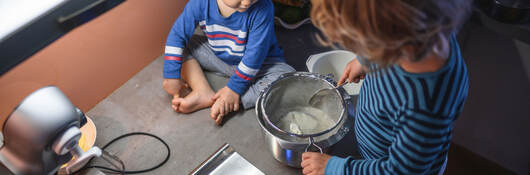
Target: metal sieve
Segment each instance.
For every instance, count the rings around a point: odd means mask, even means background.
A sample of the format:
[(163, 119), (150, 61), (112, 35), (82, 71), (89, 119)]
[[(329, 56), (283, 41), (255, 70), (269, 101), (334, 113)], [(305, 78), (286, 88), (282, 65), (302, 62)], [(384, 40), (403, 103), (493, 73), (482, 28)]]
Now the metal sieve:
[(282, 118), (286, 116), (289, 112), (302, 106), (309, 106), (308, 102), (315, 91), (327, 88), (333, 88), (335, 83), (331, 78), (317, 74), (305, 72), (295, 72), (282, 75), (279, 79), (270, 84), (268, 88), (262, 93), (262, 99), (259, 105), (264, 119), (269, 126), (281, 134), (292, 137), (304, 138), (308, 138), (309, 143), (306, 149), (306, 151), (312, 146), (316, 147), (322, 153), (322, 148), (315, 144), (314, 138), (326, 134), (333, 130), (343, 122), (346, 113), (343, 93), (339, 92), (340, 89), (334, 89), (330, 95), (323, 100), (318, 108), (327, 115), (333, 124), (326, 128), (320, 128), (320, 130), (315, 130), (311, 132), (298, 133), (294, 133), (284, 129), (278, 125), (281, 123)]

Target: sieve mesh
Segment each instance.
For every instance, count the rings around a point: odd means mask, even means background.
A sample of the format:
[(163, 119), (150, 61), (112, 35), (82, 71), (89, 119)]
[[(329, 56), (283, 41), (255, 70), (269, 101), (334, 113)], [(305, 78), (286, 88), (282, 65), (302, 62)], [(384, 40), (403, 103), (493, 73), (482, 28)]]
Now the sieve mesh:
[[(291, 76), (279, 80), (272, 84), (267, 94), (264, 98), (263, 105), (266, 116), (273, 125), (283, 131), (290, 134), (307, 135), (316, 134), (331, 129), (338, 123), (343, 112), (343, 106), (342, 101), (338, 91), (327, 96), (318, 104), (317, 108), (310, 106), (308, 102), (312, 95), (318, 90), (325, 88), (333, 88), (332, 84), (318, 77), (306, 76)], [(296, 132), (298, 130), (301, 132)]]

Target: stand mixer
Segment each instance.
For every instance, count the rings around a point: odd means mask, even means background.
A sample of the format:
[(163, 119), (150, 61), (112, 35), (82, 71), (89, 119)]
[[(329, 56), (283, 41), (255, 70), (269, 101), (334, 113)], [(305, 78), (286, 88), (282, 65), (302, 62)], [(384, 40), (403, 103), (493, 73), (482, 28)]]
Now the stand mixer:
[[(8, 115), (0, 115), (0, 127), (3, 137), (3, 144), (0, 148), (0, 173), (4, 175), (6, 167), (12, 174), (55, 174), (63, 164), (68, 163), (65, 168), (67, 175), (80, 168), (93, 157), (102, 156), (102, 150), (95, 146), (84, 152), (78, 145), (81, 134), (80, 127), (86, 123), (87, 119), (81, 110), (75, 107), (61, 91), (56, 86), (46, 86), (34, 92), (28, 96)], [(0, 76), (26, 59), (75, 28), (95, 18), (120, 4), (126, 0), (77, 0), (73, 1), (65, 0), (41, 1), (35, 0), (31, 1), (5, 1), (0, 4), (14, 10), (6, 10), (0, 11), (1, 16), (17, 16), (12, 20), (8, 20), (4, 26), (7, 30), (0, 30), (0, 52), (2, 56), (0, 60)], [(1, 103), (6, 106), (13, 105), (8, 103)]]
[(80, 127), (86, 123), (86, 117), (80, 109), (74, 106), (62, 92), (56, 86), (46, 86), (34, 92), (24, 99), (7, 118), (3, 124), (3, 141), (4, 143), (0, 149), (0, 162), (14, 174), (55, 174), (61, 165), (68, 163), (65, 171), (69, 174), (74, 170), (78, 169), (93, 157), (98, 157), (102, 155), (101, 149), (97, 147), (93, 147), (85, 152), (77, 145), (81, 136)]

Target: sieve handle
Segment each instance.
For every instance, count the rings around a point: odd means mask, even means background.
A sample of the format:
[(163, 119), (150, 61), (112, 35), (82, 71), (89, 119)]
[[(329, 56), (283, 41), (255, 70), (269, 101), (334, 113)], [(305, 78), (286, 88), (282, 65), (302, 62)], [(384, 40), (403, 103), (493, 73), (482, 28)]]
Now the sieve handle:
[(317, 148), (322, 155), (323, 153), (323, 152), (322, 148), (315, 143), (313, 137), (309, 137), (309, 143), (305, 149), (305, 152), (308, 152), (310, 147), (313, 146)]

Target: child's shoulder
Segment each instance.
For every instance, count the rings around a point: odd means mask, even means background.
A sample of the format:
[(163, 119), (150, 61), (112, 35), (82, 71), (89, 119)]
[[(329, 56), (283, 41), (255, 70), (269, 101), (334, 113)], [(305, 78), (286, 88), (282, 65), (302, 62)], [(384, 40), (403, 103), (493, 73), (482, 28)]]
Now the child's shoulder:
[(256, 15), (267, 15), (274, 14), (274, 6), (271, 0), (256, 0), (258, 1), (254, 4), (252, 6), (249, 10), (250, 10), (249, 13)]

